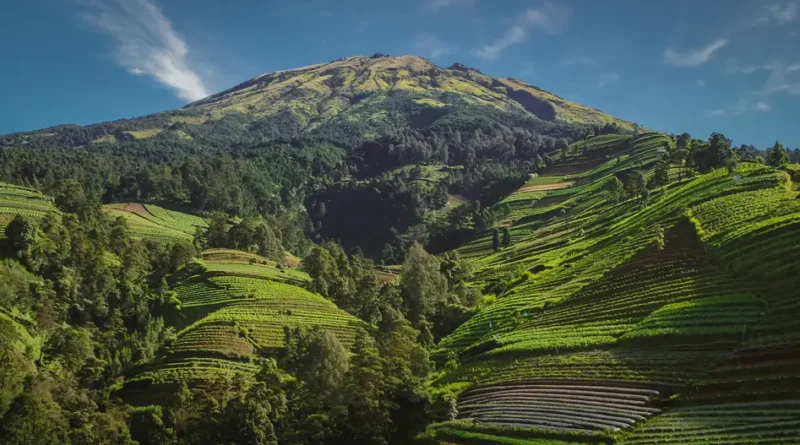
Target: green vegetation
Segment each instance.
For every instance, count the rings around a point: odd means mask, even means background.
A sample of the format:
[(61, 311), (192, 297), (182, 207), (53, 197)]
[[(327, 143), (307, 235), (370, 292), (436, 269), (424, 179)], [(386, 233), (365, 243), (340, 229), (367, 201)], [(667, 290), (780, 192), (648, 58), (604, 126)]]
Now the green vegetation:
[(511, 79), (494, 79), (458, 64), (445, 70), (417, 57), (374, 55), (264, 75), (179, 110), (91, 126), (66, 126), (0, 137), (0, 301), (0, 444), (273, 444), (708, 444), (793, 443), (800, 440), (800, 267), (795, 259), (800, 245), (799, 152), (776, 143), (766, 151), (733, 143), (717, 132), (705, 140), (653, 132)]
[[(453, 370), (439, 374), (435, 386), (469, 385), (458, 398), (457, 418), (476, 421), (480, 426), (511, 425), (543, 440), (553, 428), (580, 434), (587, 430), (616, 431), (609, 439), (622, 443), (790, 443), (796, 438), (798, 394), (791, 384), (798, 378), (792, 364), (781, 361), (795, 346), (799, 324), (789, 321), (797, 312), (795, 267), (790, 252), (800, 209), (793, 183), (785, 172), (754, 163), (730, 164), (737, 155), (722, 135), (714, 134), (707, 143), (683, 135), (676, 140), (647, 132), (636, 138), (614, 135), (592, 137), (563, 149), (558, 167), (531, 179), (499, 204), (512, 207), (503, 221), (515, 242), (508, 248), (497, 245), (496, 232), (488, 230), (458, 251), (474, 265), (475, 283), (498, 298), (440, 342), (434, 356), (443, 361), (455, 357)], [(464, 440), (472, 434), (469, 426), (455, 423), (438, 432), (435, 424), (428, 433), (441, 440)], [(486, 442), (502, 443), (517, 434), (506, 432)], [(632, 406), (636, 391), (652, 392)], [(677, 165), (681, 168), (677, 175), (668, 174)]]
[(203, 218), (180, 212), (168, 210), (152, 204), (126, 203), (105, 205), (105, 208), (111, 218), (121, 217), (125, 219), (135, 237), (144, 238), (180, 239), (191, 240), (197, 230), (207, 227), (207, 223)]

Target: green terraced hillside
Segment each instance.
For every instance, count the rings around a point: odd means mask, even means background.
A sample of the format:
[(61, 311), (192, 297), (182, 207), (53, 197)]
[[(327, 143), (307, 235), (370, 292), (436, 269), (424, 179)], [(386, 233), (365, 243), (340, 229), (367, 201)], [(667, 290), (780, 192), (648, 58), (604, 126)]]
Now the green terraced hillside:
[(131, 231), (136, 237), (143, 238), (170, 239), (182, 239), (191, 240), (195, 233), (197, 228), (204, 228), (208, 226), (205, 220), (196, 216), (181, 212), (169, 210), (152, 204), (129, 203), (108, 204), (104, 207), (111, 217), (122, 217), (126, 220)]
[(42, 193), (34, 189), (10, 184), (0, 183), (0, 236), (4, 236), (5, 228), (12, 219), (17, 215), (28, 216), (38, 220), (50, 213), (56, 214), (60, 213), (54, 204), (52, 199), (43, 195)]
[(706, 444), (800, 444), (800, 271), (793, 260), (800, 252), (800, 201), (790, 171), (749, 163), (690, 177), (676, 164), (669, 168), (670, 183), (641, 195), (617, 201), (609, 190), (612, 175), (624, 180), (636, 169), (652, 180), (657, 162), (671, 159), (676, 143), (664, 134), (648, 133), (639, 136), (603, 135), (576, 143), (560, 154), (555, 168), (530, 180), (498, 204), (511, 210), (500, 223), (510, 229), (512, 245), (494, 252), (490, 233), (458, 249), (474, 265), (475, 284), (496, 293), (496, 300), (440, 342), (434, 355), (455, 366), (432, 382), (435, 389), (458, 395), (457, 419), (430, 426), (428, 435), (444, 443), (543, 443)]
[(172, 384), (183, 381), (199, 386), (236, 375), (251, 376), (259, 367), (260, 357), (273, 352), (284, 345), (284, 328), (308, 327), (318, 326), (334, 333), (344, 345), (351, 346), (358, 328), (370, 329), (365, 323), (341, 310), (328, 300), (302, 288), (311, 279), (305, 273), (293, 268), (279, 268), (265, 258), (249, 253), (225, 249), (213, 249), (203, 253), (204, 260), (187, 265), (174, 287), (176, 294), (171, 300), (172, 308), (166, 312), (166, 323), (176, 330), (175, 338), (160, 357), (131, 371), (119, 393), (133, 404), (147, 404), (163, 400), (165, 388), (173, 388)]

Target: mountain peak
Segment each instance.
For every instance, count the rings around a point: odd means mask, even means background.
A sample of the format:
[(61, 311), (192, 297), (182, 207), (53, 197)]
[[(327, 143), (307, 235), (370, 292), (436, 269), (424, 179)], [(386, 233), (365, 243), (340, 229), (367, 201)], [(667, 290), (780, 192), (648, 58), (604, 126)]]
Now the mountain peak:
[[(262, 74), (235, 87), (186, 106), (195, 111), (218, 113), (236, 112), (259, 116), (281, 115), (292, 120), (305, 129), (312, 129), (337, 116), (352, 121), (375, 121), (380, 113), (377, 109), (385, 105), (378, 105), (388, 95), (397, 100), (401, 95), (417, 104), (435, 109), (437, 115), (443, 116), (454, 107), (481, 107), (545, 120), (572, 124), (599, 125), (613, 123), (626, 128), (632, 128), (632, 123), (620, 120), (594, 109), (570, 102), (544, 90), (517, 80), (491, 77), (461, 63), (456, 63), (447, 68), (439, 67), (429, 60), (415, 55), (391, 55), (376, 53), (370, 56), (350, 56), (319, 64)], [(365, 109), (373, 109), (369, 115)]]

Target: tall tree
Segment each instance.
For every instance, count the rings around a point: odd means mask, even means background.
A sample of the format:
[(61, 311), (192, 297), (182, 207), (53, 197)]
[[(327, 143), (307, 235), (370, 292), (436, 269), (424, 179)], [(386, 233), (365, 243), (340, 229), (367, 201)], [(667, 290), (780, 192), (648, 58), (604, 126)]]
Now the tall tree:
[(787, 153), (783, 145), (777, 141), (776, 141), (772, 148), (770, 148), (767, 157), (767, 163), (774, 167), (779, 167), (784, 165), (789, 162), (789, 158)]
[(504, 227), (503, 230), (502, 246), (506, 248), (509, 247), (511, 243), (511, 236), (510, 231), (508, 227)]
[(445, 301), (448, 289), (447, 281), (440, 271), (439, 261), (435, 256), (428, 254), (420, 244), (414, 242), (409, 248), (405, 255), (405, 261), (403, 265), (400, 284), (409, 319), (416, 324), (420, 323), (425, 317), (431, 315), (435, 312), (437, 304)]

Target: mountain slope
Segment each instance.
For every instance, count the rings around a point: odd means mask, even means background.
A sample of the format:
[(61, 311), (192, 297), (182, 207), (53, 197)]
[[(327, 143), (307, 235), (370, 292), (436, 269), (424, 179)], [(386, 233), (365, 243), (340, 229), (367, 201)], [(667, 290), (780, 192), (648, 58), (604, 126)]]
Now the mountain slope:
[(422, 128), (447, 118), (459, 120), (458, 115), (466, 110), (482, 110), (498, 116), (511, 116), (523, 122), (533, 119), (554, 124), (589, 126), (613, 124), (629, 130), (634, 124), (613, 117), (595, 109), (567, 101), (549, 92), (514, 79), (490, 77), (458, 63), (445, 70), (420, 57), (407, 55), (394, 57), (376, 55), (343, 58), (332, 62), (260, 75), (235, 87), (175, 110), (138, 118), (82, 127), (67, 125), (40, 131), (8, 135), (0, 139), (0, 145), (68, 145), (72, 146), (142, 140), (169, 136), (186, 141), (204, 137), (204, 132), (190, 129), (205, 128), (220, 132), (219, 122), (231, 117), (242, 126), (226, 124), (224, 138), (243, 133), (257, 134), (260, 139), (284, 138), (313, 133), (326, 123), (334, 126), (351, 125), (361, 130), (359, 137), (368, 140), (383, 135), (391, 128), (405, 127)]
[[(447, 113), (450, 106), (490, 106), (507, 113), (529, 113), (542, 120), (580, 124), (599, 125), (614, 123), (629, 129), (633, 124), (613, 118), (597, 110), (566, 101), (548, 92), (513, 79), (493, 78), (459, 64), (443, 69), (422, 58), (411, 56), (392, 57), (376, 55), (371, 57), (348, 57), (331, 62), (297, 69), (264, 74), (228, 90), (189, 105), (183, 109), (201, 112), (209, 116), (236, 111), (261, 116), (267, 116), (289, 112), (303, 124), (307, 131), (330, 119), (337, 118), (345, 120), (376, 120), (396, 117), (373, 112), (388, 95), (407, 95), (426, 112), (427, 116), (413, 116), (419, 121), (426, 121)], [(412, 125), (421, 123), (412, 121)]]
[(493, 252), (490, 234), (458, 249), (477, 269), (475, 285), (497, 293), (497, 300), (438, 343), (440, 361), (453, 360), (436, 384), (441, 391), (459, 393), (458, 421), (433, 426), (428, 433), (448, 442), (471, 443), (462, 439), (488, 433), (501, 443), (499, 436), (570, 440), (587, 443), (601, 441), (628, 443), (795, 443), (800, 423), (797, 363), (797, 275), (791, 262), (781, 262), (798, 254), (800, 206), (789, 172), (746, 162), (731, 170), (719, 169), (692, 178), (676, 167), (667, 172), (672, 183), (617, 203), (608, 186), (615, 177), (625, 180), (639, 170), (651, 181), (658, 163), (673, 156), (673, 140), (659, 134), (645, 134), (638, 137), (610, 135), (592, 138), (573, 144), (556, 167), (526, 184), (497, 205), (509, 207), (506, 221), (514, 244)]

